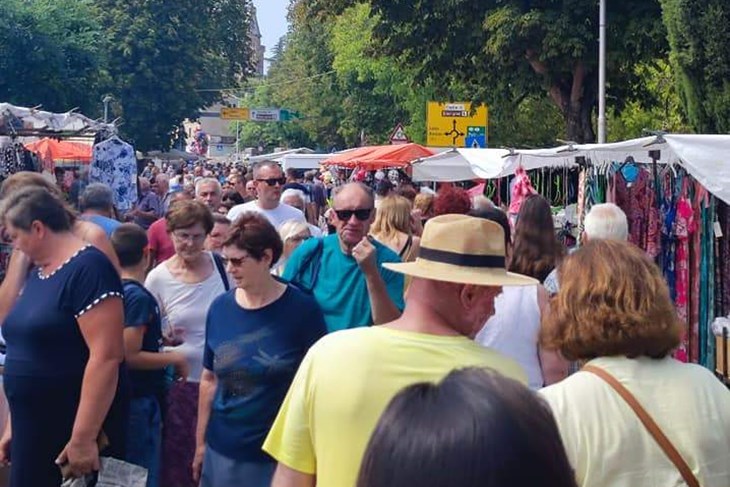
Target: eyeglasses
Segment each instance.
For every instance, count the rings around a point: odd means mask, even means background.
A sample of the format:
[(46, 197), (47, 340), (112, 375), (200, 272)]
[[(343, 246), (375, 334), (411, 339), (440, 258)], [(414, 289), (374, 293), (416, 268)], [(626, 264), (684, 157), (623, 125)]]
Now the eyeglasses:
[(173, 237), (177, 240), (181, 242), (185, 241), (189, 241), (195, 243), (199, 243), (205, 240), (206, 236), (205, 234), (190, 234), (182, 232), (172, 232)]
[(334, 210), (335, 213), (338, 219), (342, 221), (349, 221), (354, 214), (356, 219), (360, 221), (365, 221), (370, 218), (372, 211), (371, 207), (366, 209), (344, 210)]
[(277, 185), (283, 186), (286, 182), (286, 178), (282, 177), (280, 178), (256, 179), (257, 182), (265, 182), (267, 185), (272, 187)]
[(221, 256), (224, 263), (225, 264), (229, 264), (229, 263), (234, 267), (240, 267), (245, 262), (251, 258), (250, 254), (245, 256), (237, 258), (233, 258), (224, 256)]

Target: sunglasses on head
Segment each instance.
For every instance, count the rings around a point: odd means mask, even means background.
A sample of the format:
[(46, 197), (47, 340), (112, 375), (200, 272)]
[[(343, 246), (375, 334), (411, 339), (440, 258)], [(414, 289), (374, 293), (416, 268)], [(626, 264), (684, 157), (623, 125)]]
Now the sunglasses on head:
[(338, 219), (342, 221), (349, 221), (354, 214), (357, 220), (364, 221), (369, 219), (373, 209), (367, 209), (345, 210), (334, 210), (335, 213)]
[(282, 177), (282, 178), (257, 179), (256, 181), (261, 182), (265, 182), (267, 185), (272, 187), (278, 185), (276, 184), (283, 186), (286, 182), (286, 178)]

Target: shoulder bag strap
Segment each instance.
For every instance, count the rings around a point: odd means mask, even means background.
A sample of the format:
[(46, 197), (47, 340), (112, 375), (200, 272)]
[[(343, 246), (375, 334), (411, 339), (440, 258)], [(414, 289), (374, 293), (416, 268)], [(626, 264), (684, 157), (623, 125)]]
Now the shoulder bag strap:
[(228, 280), (228, 277), (225, 270), (225, 265), (223, 260), (220, 255), (219, 255), (214, 252), (212, 252), (213, 259), (218, 272), (223, 282), (224, 288), (227, 292), (230, 288), (230, 284)]
[(689, 487), (700, 487), (699, 482), (689, 467), (680, 454), (648, 413), (641, 405), (632, 393), (621, 384), (616, 378), (606, 371), (598, 367), (587, 365), (580, 370), (592, 373), (596, 375), (603, 380), (619, 394), (635, 413), (659, 446), (670, 460), (676, 467), (684, 480)]

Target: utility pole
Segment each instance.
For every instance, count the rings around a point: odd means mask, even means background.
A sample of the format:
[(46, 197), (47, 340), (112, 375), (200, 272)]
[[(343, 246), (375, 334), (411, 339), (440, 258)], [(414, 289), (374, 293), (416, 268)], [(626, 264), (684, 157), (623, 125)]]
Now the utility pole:
[(104, 123), (108, 123), (108, 111), (109, 105), (114, 99), (111, 95), (106, 95), (102, 100), (102, 101), (104, 105)]
[(606, 143), (606, 0), (599, 0), (599, 76), (598, 99), (598, 143)]

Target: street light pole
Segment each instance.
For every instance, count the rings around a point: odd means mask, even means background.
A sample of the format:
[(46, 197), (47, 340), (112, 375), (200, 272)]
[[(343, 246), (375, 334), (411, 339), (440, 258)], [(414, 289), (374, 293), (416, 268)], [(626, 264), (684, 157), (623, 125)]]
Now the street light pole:
[(598, 99), (598, 143), (606, 143), (606, 0), (599, 0), (599, 76)]
[(113, 97), (109, 96), (111, 95), (106, 95), (102, 100), (102, 101), (104, 105), (104, 122), (108, 124), (108, 110), (110, 102), (113, 101)]

